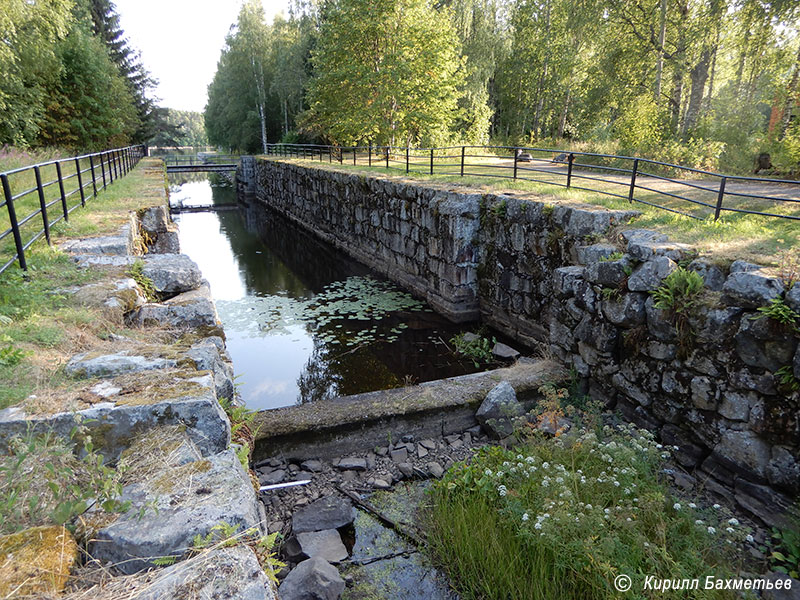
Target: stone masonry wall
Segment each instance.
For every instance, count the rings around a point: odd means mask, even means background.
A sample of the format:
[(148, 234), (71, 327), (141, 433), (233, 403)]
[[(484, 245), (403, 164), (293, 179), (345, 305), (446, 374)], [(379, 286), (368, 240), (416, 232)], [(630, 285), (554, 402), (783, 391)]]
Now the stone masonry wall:
[(258, 160), (256, 164), (257, 200), (273, 208), (302, 226), (311, 229), (323, 239), (426, 299), (436, 310), (454, 321), (469, 321), (479, 317), (477, 293), (477, 240), (479, 225), (479, 195), (466, 195), (439, 191), (419, 185), (308, 168), (267, 160)]
[[(759, 315), (756, 309), (778, 296), (800, 313), (800, 285), (787, 290), (779, 278), (755, 265), (738, 260), (727, 266), (696, 258), (688, 247), (669, 242), (666, 236), (625, 225), (638, 213), (556, 205), (498, 194), (459, 194), (440, 187), (327, 171), (265, 160), (257, 161), (257, 198), (422, 296), (445, 315), (462, 320), (480, 315), (485, 322), (525, 344), (544, 346), (580, 376), (590, 394), (622, 412), (627, 418), (658, 433), (665, 444), (678, 446), (677, 458), (682, 466), (698, 475), (708, 488), (726, 495), (770, 523), (800, 491), (800, 394), (782, 387), (775, 371), (787, 365), (800, 378), (800, 355), (797, 332)], [(689, 315), (693, 336), (679, 340), (671, 314), (655, 307), (651, 294), (679, 264), (701, 273), (706, 283), (699, 307)]]

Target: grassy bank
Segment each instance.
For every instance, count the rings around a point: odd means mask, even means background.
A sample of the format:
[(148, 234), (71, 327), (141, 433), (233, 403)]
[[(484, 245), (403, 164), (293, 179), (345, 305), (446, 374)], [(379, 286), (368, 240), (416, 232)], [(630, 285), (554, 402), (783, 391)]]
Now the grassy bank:
[(619, 576), (629, 576), (633, 584), (626, 598), (735, 598), (733, 591), (656, 591), (644, 589), (645, 575), (679, 580), (736, 574), (739, 566), (735, 551), (750, 532), (720, 506), (706, 507), (674, 497), (658, 475), (668, 453), (646, 432), (629, 426), (607, 427), (549, 438), (533, 434), (516, 449), (486, 448), (469, 464), (455, 465), (433, 489), (428, 538), (436, 560), (446, 571), (463, 599), (508, 600), (601, 600), (621, 597), (614, 584)]
[[(510, 193), (523, 198), (557, 204), (592, 205), (610, 209), (638, 210), (643, 214), (635, 221), (635, 226), (657, 230), (668, 234), (672, 240), (693, 245), (701, 254), (747, 259), (764, 264), (777, 264), (776, 253), (800, 246), (800, 228), (795, 220), (759, 216), (740, 213), (724, 213), (719, 221), (714, 222), (713, 218), (694, 219), (641, 203), (630, 203), (626, 200), (598, 193), (560, 187), (546, 183), (492, 178), (491, 168), (487, 167), (477, 174), (469, 174), (464, 177), (447, 173), (431, 175), (419, 172), (407, 175), (399, 170), (348, 164), (332, 164), (316, 160), (281, 159), (318, 168), (389, 177), (405, 181), (438, 183), (456, 191), (484, 193)], [(636, 197), (645, 202), (658, 203), (668, 207), (685, 210), (688, 203), (651, 192), (637, 190)], [(588, 182), (610, 192), (627, 194), (624, 184)], [(779, 212), (800, 217), (800, 202), (781, 206)], [(543, 174), (535, 173), (536, 177), (563, 183), (563, 173)], [(761, 210), (777, 210), (770, 200), (757, 204), (748, 204), (749, 208)], [(702, 201), (713, 202), (714, 192), (696, 191)], [(415, 168), (421, 170), (426, 168), (421, 161)], [(737, 202), (733, 196), (730, 202)]]
[[(66, 254), (50, 247), (42, 240), (33, 245), (27, 255), (30, 271), (26, 274), (14, 266), (0, 276), (0, 409), (16, 404), (32, 395), (43, 401), (57, 401), (57, 390), (70, 385), (61, 368), (70, 355), (98, 344), (123, 327), (119, 316), (95, 308), (80, 306), (74, 301), (72, 293), (76, 287), (108, 277), (108, 273), (91, 269), (79, 270)], [(75, 237), (115, 233), (127, 219), (129, 211), (163, 202), (165, 186), (163, 169), (159, 160), (145, 159), (130, 173), (90, 201), (85, 208), (74, 211), (69, 223), (59, 223), (53, 228), (54, 241)]]

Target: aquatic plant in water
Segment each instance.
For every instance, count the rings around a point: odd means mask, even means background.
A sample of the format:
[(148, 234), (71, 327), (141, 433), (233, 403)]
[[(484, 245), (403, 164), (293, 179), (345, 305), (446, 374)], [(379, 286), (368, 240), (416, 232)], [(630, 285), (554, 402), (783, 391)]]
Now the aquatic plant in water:
[(258, 337), (268, 334), (289, 335), (291, 326), (301, 325), (323, 342), (351, 347), (367, 343), (395, 341), (407, 326), (404, 322), (397, 323), (398, 312), (433, 312), (425, 304), (390, 283), (367, 276), (352, 276), (345, 280), (332, 283), (325, 287), (322, 292), (308, 299), (298, 299), (275, 295), (260, 297), (249, 297), (239, 300), (217, 302), (218, 311), (225, 326)]

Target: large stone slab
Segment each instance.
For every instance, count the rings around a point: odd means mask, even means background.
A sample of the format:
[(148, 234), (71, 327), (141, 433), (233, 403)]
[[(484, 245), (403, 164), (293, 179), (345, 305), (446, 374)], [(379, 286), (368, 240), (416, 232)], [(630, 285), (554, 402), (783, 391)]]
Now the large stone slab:
[(216, 308), (212, 299), (209, 285), (205, 283), (197, 289), (177, 295), (162, 303), (152, 303), (146, 304), (129, 315), (129, 323), (133, 325), (171, 327), (185, 329), (203, 327), (218, 327), (220, 324)]
[(167, 294), (178, 294), (196, 289), (203, 283), (202, 273), (196, 263), (185, 254), (149, 254), (144, 257), (144, 266), (142, 270), (143, 275), (151, 279), (156, 292)]
[(233, 547), (208, 551), (159, 571), (155, 579), (142, 586), (142, 591), (135, 591), (130, 600), (159, 600), (183, 598), (187, 593), (191, 593), (191, 598), (203, 599), (250, 600), (276, 600), (276, 596), (268, 579), (252, 550), (246, 544)]
[(171, 468), (167, 468), (145, 481), (125, 486), (120, 500), (131, 503), (131, 509), (109, 525), (96, 532), (88, 548), (89, 555), (110, 564), (125, 573), (132, 573), (154, 566), (153, 559), (162, 556), (183, 556), (191, 547), (196, 535), (206, 536), (220, 522), (235, 526), (240, 532), (253, 528), (260, 533), (260, 521), (257, 496), (251, 482), (234, 451), (230, 449), (201, 460)]
[(118, 280), (89, 284), (78, 289), (72, 297), (78, 304), (86, 306), (96, 306), (119, 310), (123, 315), (145, 304), (146, 298), (134, 279), (126, 278)]
[(105, 236), (67, 241), (59, 245), (61, 250), (73, 254), (84, 254), (126, 256), (134, 253), (131, 245), (129, 235), (125, 235)]
[(171, 368), (176, 366), (176, 361), (164, 358), (150, 358), (142, 356), (131, 355), (128, 351), (123, 351), (113, 354), (83, 353), (73, 356), (65, 367), (65, 372), (69, 375), (75, 377), (93, 378), (98, 377), (114, 377), (126, 373)]
[(114, 462), (135, 437), (160, 425), (185, 425), (192, 440), (204, 455), (217, 453), (226, 448), (230, 440), (230, 424), (216, 399), (212, 375), (206, 372), (169, 370), (155, 372), (146, 376), (135, 373), (121, 376), (108, 380), (106, 398), (85, 409), (46, 415), (30, 415), (22, 407), (11, 407), (0, 411), (0, 451), (5, 451), (12, 437), (23, 435), (30, 429), (36, 431), (50, 431), (67, 439), (76, 424), (76, 414), (90, 434), (95, 448), (104, 455), (106, 462)]

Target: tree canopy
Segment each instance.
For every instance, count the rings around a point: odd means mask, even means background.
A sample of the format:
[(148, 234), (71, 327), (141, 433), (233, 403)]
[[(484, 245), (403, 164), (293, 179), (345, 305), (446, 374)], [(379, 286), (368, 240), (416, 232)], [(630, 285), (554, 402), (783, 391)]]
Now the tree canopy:
[(288, 15), (266, 24), (258, 0), (247, 0), (223, 52), (209, 97), (205, 118), (211, 142), (238, 149), (257, 150), (266, 141), (314, 140), (340, 144), (362, 142), (408, 144), (485, 143), (490, 137), (497, 143), (540, 145), (584, 144), (585, 149), (637, 153), (696, 166), (747, 168), (754, 153), (766, 148), (791, 161), (800, 110), (800, 0), (295, 0)]
[(45, 2), (24, 0), (0, 0), (0, 73), (0, 143), (27, 147), (41, 145), (60, 146), (76, 150), (90, 150), (148, 141), (165, 128), (166, 112), (156, 106), (150, 92), (155, 83), (142, 64), (137, 52), (130, 47), (119, 24), (119, 18), (112, 0), (49, 0)]

